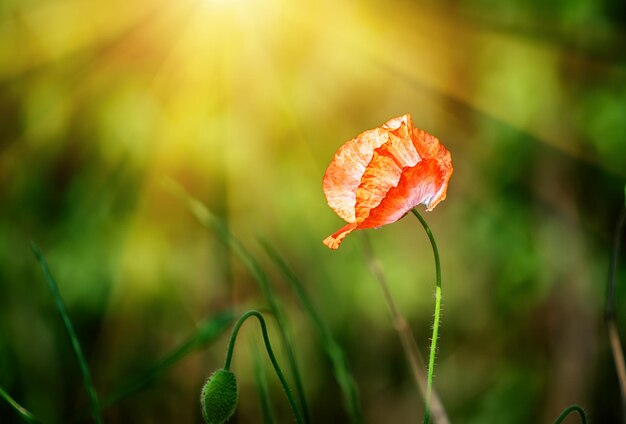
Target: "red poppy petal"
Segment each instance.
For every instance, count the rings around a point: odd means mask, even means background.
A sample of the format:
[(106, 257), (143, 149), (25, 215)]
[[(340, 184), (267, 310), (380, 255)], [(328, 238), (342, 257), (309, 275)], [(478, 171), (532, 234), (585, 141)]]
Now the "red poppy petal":
[(357, 228), (357, 223), (350, 223), (337, 231), (330, 236), (323, 240), (324, 245), (328, 247), (333, 250), (336, 250), (340, 245), (343, 240), (346, 236)]
[(388, 122), (383, 125), (383, 128), (387, 129), (395, 133), (396, 136), (403, 138), (409, 138), (413, 127), (412, 121), (410, 115), (406, 114), (399, 117), (390, 119)]
[(431, 210), (446, 197), (448, 182), (453, 171), (449, 152), (440, 144), (438, 139), (424, 131), (413, 127), (410, 115), (404, 115), (390, 120), (381, 127), (367, 131), (344, 144), (337, 152), (324, 176), (323, 187), (325, 195), (330, 206), (338, 215), (349, 223), (323, 241), (330, 249), (337, 249), (345, 236), (356, 229), (378, 227), (398, 220), (412, 208), (422, 203), (426, 205), (427, 210)]
[(384, 152), (378, 153), (382, 147), (375, 151), (372, 159), (361, 179), (361, 183), (356, 192), (356, 204), (355, 206), (357, 222), (361, 222), (368, 216), (371, 209), (379, 205), (390, 189), (398, 184), (402, 172), (402, 168), (398, 166), (394, 158), (387, 155)]
[(356, 192), (368, 164), (371, 160), (375, 149), (385, 143), (388, 139), (388, 132), (381, 128), (377, 128), (363, 133), (356, 138), (345, 143), (336, 153), (323, 178), (323, 190), (329, 205), (341, 218), (348, 222), (355, 222), (356, 218), (355, 212)]
[(404, 170), (397, 187), (391, 188), (385, 197), (377, 207), (371, 210), (369, 216), (363, 222), (359, 224), (359, 228), (368, 228), (377, 227), (397, 221), (411, 209), (421, 203), (425, 203), (430, 211), (439, 202), (445, 198), (447, 185), (452, 171), (452, 167), (446, 168), (442, 167), (436, 159), (422, 160), (415, 166)]
[(414, 145), (421, 158), (425, 159), (441, 157), (442, 153), (447, 151), (440, 143), (436, 137), (418, 128), (413, 128), (412, 137)]
[(421, 160), (421, 156), (418, 153), (410, 136), (399, 137), (396, 132), (389, 133), (389, 141), (376, 150), (384, 152), (395, 160), (401, 168), (414, 166)]
[(450, 152), (442, 145), (440, 144), (438, 140), (429, 134), (427, 135), (436, 139), (436, 152), (434, 157), (437, 162), (442, 180), (442, 182), (438, 190), (434, 193), (424, 202), (427, 211), (431, 211), (437, 204), (446, 198), (448, 184), (453, 171)]
[[(400, 138), (390, 132), (388, 142), (376, 149), (373, 156), (364, 173), (356, 193), (356, 206), (355, 204), (357, 222), (361, 222), (366, 219), (369, 214), (370, 210), (378, 206), (391, 188), (397, 186), (401, 176), (402, 170), (406, 167), (411, 167), (418, 163), (420, 159), (410, 137)], [(401, 127), (405, 127), (404, 122)]]

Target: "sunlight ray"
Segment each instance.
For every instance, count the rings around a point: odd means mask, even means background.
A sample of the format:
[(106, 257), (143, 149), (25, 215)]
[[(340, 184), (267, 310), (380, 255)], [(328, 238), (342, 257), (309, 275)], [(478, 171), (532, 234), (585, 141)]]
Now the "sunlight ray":
[(62, 0), (53, 2), (42, 2), (36, 6), (26, 3), (14, 7), (10, 23), (2, 28), (8, 28), (0, 34), (0, 80), (15, 78), (34, 69), (58, 62), (81, 52), (93, 50), (95, 46), (105, 46), (116, 42), (125, 32), (158, 10), (158, 4), (140, 1), (130, 2), (119, 0), (115, 2), (108, 2), (106, 8), (101, 7), (101, 2), (95, 1)]
[[(549, 102), (539, 102), (540, 97), (532, 95), (513, 100), (526, 102), (529, 98), (536, 103), (537, 108), (525, 110), (517, 107), (527, 107), (531, 104), (507, 104), (507, 93), (497, 90), (496, 86), (490, 91), (476, 85), (476, 73), (481, 69), (469, 69), (466, 64), (484, 62), (487, 67), (491, 60), (509, 66), (516, 66), (509, 59), (519, 57), (540, 65), (538, 69), (543, 73), (531, 77), (542, 83), (541, 77), (558, 79), (557, 73), (564, 60), (573, 60), (570, 54), (517, 37), (482, 31), (449, 15), (442, 15), (425, 7), (422, 13), (403, 13), (401, 7), (397, 11), (399, 25), (388, 26), (384, 14), (369, 10), (363, 19), (377, 35), (366, 40), (357, 38), (353, 30), (349, 39), (340, 28), (327, 36), (334, 38), (336, 48), (351, 51), (354, 57), (382, 64), (393, 72), (461, 103), (470, 108), (531, 136), (535, 139), (586, 163), (593, 163), (618, 175), (625, 175), (623, 170), (609, 163), (600, 163), (589, 155), (583, 141), (577, 138), (575, 131), (563, 117), (563, 109), (568, 107), (564, 100), (554, 96), (544, 96)], [(598, 79), (608, 73), (621, 80), (619, 69), (583, 61), (584, 66), (593, 66)]]

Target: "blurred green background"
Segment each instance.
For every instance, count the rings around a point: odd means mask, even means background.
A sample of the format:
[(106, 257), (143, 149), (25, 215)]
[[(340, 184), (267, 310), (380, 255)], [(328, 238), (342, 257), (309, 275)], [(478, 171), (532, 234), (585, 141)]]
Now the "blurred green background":
[[(266, 305), (249, 273), (161, 182), (170, 177), (220, 216), (266, 268), (294, 329), (295, 345), (314, 422), (347, 422), (339, 391), (317, 335), (297, 301), (256, 241), (264, 236), (288, 259), (343, 347), (359, 389), (367, 423), (420, 422), (423, 407), (379, 289), (364, 260), (362, 234), (351, 235), (335, 253), (320, 242), (343, 224), (327, 205), (321, 189), (321, 178), (336, 149), (346, 140), (407, 112), (417, 126), (439, 137), (452, 154), (454, 169), (447, 200), (426, 216), (439, 242), (443, 266), (443, 314), (435, 386), (453, 423), (551, 423), (566, 405), (580, 403), (597, 423), (619, 422), (619, 391), (602, 314), (611, 241), (619, 209), (623, 207), (626, 166), (626, 9), (620, 0), (521, 1), (467, 0), (430, 1), (144, 0), (3, 0), (0, 4), (0, 385), (45, 423), (62, 423), (89, 406), (66, 334), (28, 243), (34, 239), (46, 255), (75, 325), (101, 398), (169, 352), (190, 335), (202, 319), (233, 306), (239, 310)], [(433, 311), (434, 269), (429, 242), (415, 217), (409, 217), (368, 234), (399, 304), (426, 355)], [(206, 348), (185, 358), (146, 389), (117, 403), (103, 413), (107, 423), (200, 423), (199, 390), (209, 373), (223, 364), (227, 333)], [(261, 345), (257, 326), (248, 325), (235, 353), (234, 368), (240, 381), (240, 406), (232, 423), (262, 421), (247, 338)], [(267, 372), (277, 421), (292, 421), (287, 403), (275, 377)], [(626, 332), (626, 288), (617, 288), (618, 324)], [(1, 423), (21, 422), (3, 401), (0, 414)], [(621, 261), (617, 283), (626, 284), (626, 265)]]

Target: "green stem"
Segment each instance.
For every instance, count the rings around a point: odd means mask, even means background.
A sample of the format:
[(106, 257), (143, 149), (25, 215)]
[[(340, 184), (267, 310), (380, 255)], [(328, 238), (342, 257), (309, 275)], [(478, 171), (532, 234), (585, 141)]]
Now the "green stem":
[(98, 424), (104, 423), (101, 416), (98, 397), (92, 381), (88, 366), (72, 323), (68, 315), (57, 285), (48, 267), (48, 265), (43, 255), (35, 243), (31, 241), (31, 247), (35, 256), (38, 261), (43, 274), (44, 278), (48, 285), (60, 316), (63, 322), (67, 332), (83, 377), (83, 383), (91, 402), (91, 410), (94, 421)]
[(260, 324), (265, 345), (269, 356), (276, 373), (282, 385), (287, 397), (295, 417), (298, 424), (303, 424), (304, 422), (291, 390), (278, 363), (272, 348), (269, 337), (265, 320), (262, 314), (257, 311), (253, 310), (245, 313), (241, 317), (236, 323), (233, 329), (229, 343), (224, 368), (225, 370), (229, 371), (236, 339), (239, 331), (244, 322), (250, 317), (253, 316), (257, 318)]
[[(369, 266), (373, 275), (379, 284), (390, 312), (394, 327), (398, 333), (401, 343), (406, 355), (419, 391), (422, 400), (426, 402), (427, 382), (426, 367), (415, 338), (406, 320), (395, 303), (389, 286), (386, 280), (381, 263), (375, 257), (370, 240), (366, 232), (364, 232), (364, 253)], [(430, 414), (434, 423), (439, 424), (449, 424), (449, 419), (441, 401), (437, 395), (436, 390), (432, 390), (430, 394)]]
[(20, 416), (24, 420), (30, 423), (40, 423), (40, 421), (31, 413), (15, 401), (1, 386), (0, 388), (0, 396), (8, 402), (11, 406)]
[(557, 418), (554, 424), (561, 424), (570, 413), (574, 412), (578, 412), (582, 424), (587, 424), (587, 417), (585, 412), (583, 408), (578, 405), (574, 404), (564, 409), (562, 412)]
[(433, 326), (432, 338), (431, 342), (429, 360), (427, 379), (427, 389), (423, 424), (428, 424), (430, 416), (430, 406), (432, 390), (432, 384), (436, 352), (440, 318), (441, 306), (441, 270), (439, 253), (436, 241), (428, 224), (417, 210), (413, 207), (412, 212), (418, 219), (422, 225), (428, 236), (432, 247), (435, 260), (436, 274), (435, 312)]

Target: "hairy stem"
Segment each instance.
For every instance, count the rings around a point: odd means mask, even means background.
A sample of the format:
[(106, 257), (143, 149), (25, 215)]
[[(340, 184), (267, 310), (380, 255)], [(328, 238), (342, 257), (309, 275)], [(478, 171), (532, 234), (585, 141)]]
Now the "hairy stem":
[(426, 402), (423, 424), (428, 424), (430, 416), (430, 408), (432, 392), (432, 384), (437, 345), (438, 334), (441, 308), (441, 270), (439, 253), (436, 241), (427, 223), (417, 210), (413, 207), (412, 212), (418, 219), (422, 225), (428, 236), (432, 247), (435, 261), (436, 275), (435, 310), (431, 343), (430, 350), (427, 379)]
[[(421, 396), (425, 403), (427, 398), (427, 377), (423, 359), (414, 336), (406, 320), (395, 303), (381, 265), (374, 255), (370, 240), (366, 233), (364, 233), (364, 251), (368, 265), (371, 271), (382, 290), (386, 302), (395, 328), (399, 336), (404, 351), (406, 355)], [(435, 390), (431, 390), (431, 405), (430, 409), (433, 420), (436, 424), (448, 424), (450, 422), (442, 403)]]

